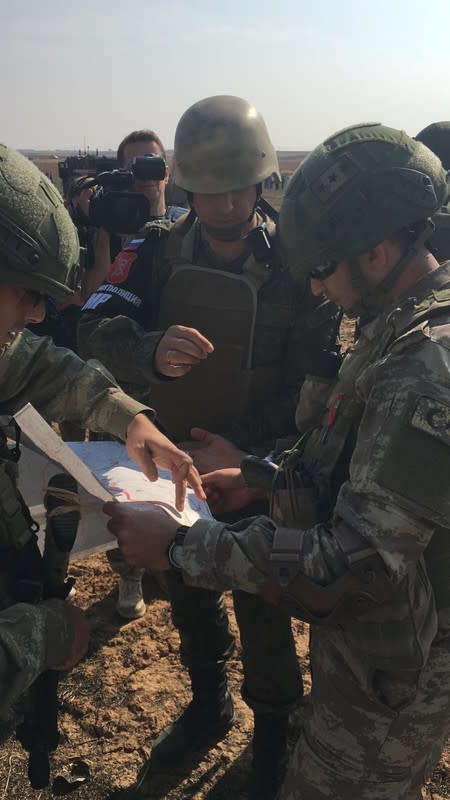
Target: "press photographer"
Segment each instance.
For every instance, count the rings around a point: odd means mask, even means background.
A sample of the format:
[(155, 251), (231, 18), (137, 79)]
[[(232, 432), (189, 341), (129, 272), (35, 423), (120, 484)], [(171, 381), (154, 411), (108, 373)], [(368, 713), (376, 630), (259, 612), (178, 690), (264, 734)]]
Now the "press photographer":
[[(166, 206), (166, 188), (169, 178), (169, 169), (167, 163), (166, 152), (160, 138), (153, 131), (145, 129), (130, 133), (121, 142), (117, 151), (117, 158), (120, 169), (111, 173), (103, 173), (95, 179), (100, 185), (94, 196), (93, 208), (94, 224), (99, 224), (95, 247), (94, 268), (89, 275), (89, 294), (95, 290), (105, 279), (112, 262), (122, 257), (115, 244), (116, 236), (110, 232), (114, 229), (122, 234), (136, 233), (148, 221), (159, 219), (168, 219), (174, 221), (187, 210), (177, 206)], [(142, 199), (130, 198), (130, 193), (137, 195)], [(116, 222), (126, 226), (119, 229)]]

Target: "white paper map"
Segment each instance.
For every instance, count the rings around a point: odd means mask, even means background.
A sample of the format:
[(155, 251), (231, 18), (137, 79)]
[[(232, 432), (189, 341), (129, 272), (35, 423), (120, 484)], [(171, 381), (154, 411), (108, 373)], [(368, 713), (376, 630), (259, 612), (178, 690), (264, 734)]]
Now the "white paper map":
[(189, 487), (183, 512), (178, 512), (175, 507), (175, 489), (168, 471), (158, 470), (158, 480), (151, 483), (128, 456), (124, 445), (117, 442), (64, 442), (31, 405), (27, 405), (14, 416), (25, 437), (21, 446), (21, 455), (19, 463), (19, 488), (35, 520), (40, 524), (42, 538), (45, 527), (45, 511), (43, 499), (49, 479), (54, 475), (63, 471), (69, 472), (78, 481), (81, 507), (81, 519), (72, 556), (78, 558), (95, 551), (116, 547), (116, 540), (106, 528), (107, 519), (101, 510), (103, 502), (113, 499), (123, 502), (143, 502), (151, 504), (162, 513), (167, 513), (182, 524), (191, 525), (200, 518), (212, 519), (208, 505), (197, 498)]

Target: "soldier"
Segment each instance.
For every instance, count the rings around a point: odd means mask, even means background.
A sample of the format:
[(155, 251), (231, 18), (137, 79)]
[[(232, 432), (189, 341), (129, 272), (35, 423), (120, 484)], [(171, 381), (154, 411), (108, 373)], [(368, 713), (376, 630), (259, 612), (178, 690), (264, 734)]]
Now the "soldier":
[[(415, 138), (424, 144), (436, 154), (440, 159), (445, 169), (450, 171), (450, 121), (442, 121), (430, 124), (419, 133)], [(441, 208), (433, 219), (435, 230), (431, 242), (436, 251), (436, 258), (440, 262), (450, 259), (450, 203), (447, 197)]]
[[(333, 135), (309, 155), (292, 177), (280, 213), (280, 237), (293, 273), (310, 279), (313, 293), (325, 293), (349, 314), (370, 319), (343, 363), (320, 424), (281, 460), (273, 479), (272, 518), (258, 517), (233, 525), (202, 521), (185, 531), (166, 519), (162, 526), (155, 514), (105, 507), (126, 559), (151, 569), (178, 569), (187, 585), (210, 588), (237, 588), (263, 596), (311, 625), (312, 694), (280, 797), (284, 800), (392, 800), (416, 800), (425, 776), (436, 763), (450, 724), (450, 529), (450, 435), (450, 262), (440, 266), (426, 246), (432, 227), (430, 220), (448, 194), (447, 175), (437, 156), (402, 132), (377, 124), (360, 124)], [(205, 484), (225, 499), (227, 485), (236, 489), (228, 494), (228, 507), (236, 507), (246, 495), (241, 472), (235, 471), (206, 476)]]
[[(44, 299), (47, 294), (59, 301), (69, 297), (77, 287), (79, 248), (77, 234), (59, 194), (52, 184), (29, 160), (0, 144), (0, 378), (2, 389), (1, 414), (12, 414), (29, 401), (49, 420), (70, 419), (127, 440), (128, 451), (150, 478), (155, 477), (155, 463), (161, 463), (172, 469), (177, 484), (178, 506), (182, 507), (186, 477), (201, 497), (200, 481), (190, 459), (167, 440), (151, 422), (152, 412), (145, 406), (125, 395), (99, 363), (85, 363), (69, 350), (55, 347), (49, 339), (37, 337), (23, 328), (29, 323), (42, 321), (45, 313)], [(82, 611), (59, 600), (49, 600), (36, 605), (17, 602), (18, 584), (39, 559), (32, 521), (16, 490), (11, 456), (3, 435), (0, 444), (0, 676), (1, 695), (0, 716), (6, 716), (12, 705), (41, 672), (49, 668), (65, 669), (74, 665), (87, 651), (88, 627)]]
[[(305, 281), (295, 284), (280, 262), (273, 221), (269, 217), (261, 194), (263, 181), (278, 170), (278, 162), (263, 119), (249, 102), (233, 96), (216, 96), (197, 102), (184, 113), (176, 129), (174, 158), (175, 182), (187, 191), (192, 211), (169, 229), (155, 223), (148, 230), (138, 253), (130, 254), (118, 280), (114, 272), (86, 305), (80, 327), (81, 352), (101, 358), (130, 392), (144, 398), (149, 395), (161, 411), (160, 421), (175, 440), (187, 440), (194, 425), (204, 426), (193, 433), (201, 442), (184, 441), (183, 445), (194, 452), (202, 471), (233, 462), (239, 465), (241, 454), (218, 434), (232, 437), (239, 447), (265, 453), (274, 446), (276, 437), (294, 433), (294, 412), (301, 382), (308, 372), (322, 373), (325, 380), (335, 374), (339, 360), (328, 345), (334, 344), (337, 324), (335, 306), (314, 300)], [(191, 675), (193, 700), (181, 717), (161, 734), (152, 751), (152, 762), (170, 768), (195, 750), (210, 746), (224, 735), (234, 721), (233, 704), (227, 687), (226, 664), (235, 646), (220, 593), (191, 590), (175, 574), (168, 579), (174, 622), (180, 631), (182, 660)], [(255, 713), (254, 762), (254, 797), (272, 797), (285, 744), (288, 713), (299, 697), (301, 686), (289, 618), (283, 610), (264, 605), (260, 599), (236, 592), (235, 607), (243, 647), (244, 681), (243, 696)]]

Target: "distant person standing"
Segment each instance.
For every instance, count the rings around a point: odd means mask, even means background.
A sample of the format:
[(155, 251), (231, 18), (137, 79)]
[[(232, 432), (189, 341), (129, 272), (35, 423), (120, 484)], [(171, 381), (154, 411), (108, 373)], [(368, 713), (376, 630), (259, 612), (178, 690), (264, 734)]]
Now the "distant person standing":
[[(443, 166), (447, 171), (450, 170), (450, 121), (440, 121), (429, 125), (417, 134), (416, 140), (421, 142), (436, 154), (441, 161)], [(450, 259), (450, 205), (447, 197), (447, 201), (433, 219), (436, 229), (431, 241), (433, 246), (436, 251), (436, 258), (441, 263)]]

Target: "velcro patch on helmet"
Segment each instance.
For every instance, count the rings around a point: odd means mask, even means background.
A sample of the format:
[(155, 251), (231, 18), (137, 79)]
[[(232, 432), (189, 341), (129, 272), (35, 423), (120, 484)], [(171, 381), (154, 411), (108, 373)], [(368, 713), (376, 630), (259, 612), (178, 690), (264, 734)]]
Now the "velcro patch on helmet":
[(411, 426), (432, 436), (450, 447), (450, 406), (427, 396), (422, 396), (418, 400), (410, 420)]
[(361, 170), (348, 153), (344, 153), (336, 159), (332, 165), (327, 168), (317, 180), (313, 182), (311, 188), (315, 195), (324, 203), (328, 203), (334, 196), (338, 192), (344, 188)]

